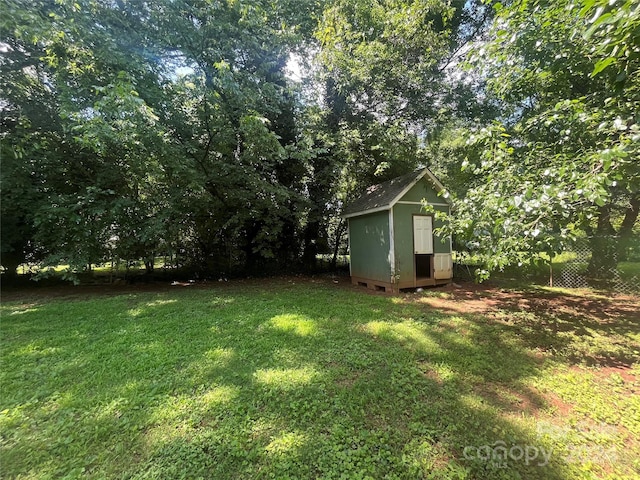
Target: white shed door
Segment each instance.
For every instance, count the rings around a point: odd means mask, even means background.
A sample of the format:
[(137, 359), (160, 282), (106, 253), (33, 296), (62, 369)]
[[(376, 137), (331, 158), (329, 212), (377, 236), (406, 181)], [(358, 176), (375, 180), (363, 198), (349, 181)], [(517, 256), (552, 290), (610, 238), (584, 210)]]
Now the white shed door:
[(428, 216), (414, 216), (413, 219), (414, 247), (414, 254), (433, 254), (433, 240), (432, 221), (432, 217)]
[(443, 253), (439, 254), (434, 254), (434, 277), (436, 280), (441, 279), (451, 279), (453, 276), (453, 267), (451, 254), (447, 253)]

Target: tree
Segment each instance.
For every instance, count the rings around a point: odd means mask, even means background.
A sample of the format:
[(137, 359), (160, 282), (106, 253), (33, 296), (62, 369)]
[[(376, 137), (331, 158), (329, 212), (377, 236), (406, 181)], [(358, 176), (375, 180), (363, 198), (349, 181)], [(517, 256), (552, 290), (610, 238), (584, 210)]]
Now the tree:
[(286, 84), (284, 69), (288, 52), (288, 34), (278, 21), (279, 11), (273, 12), (260, 2), (247, 3), (225, 2), (215, 5), (196, 2), (168, 2), (161, 9), (154, 5), (151, 13), (161, 34), (155, 37), (155, 46), (163, 57), (176, 56), (192, 71), (171, 85), (172, 97), (162, 115), (175, 142), (179, 145), (190, 169), (196, 172), (200, 181), (197, 188), (209, 195), (210, 210), (217, 213), (210, 226), (227, 234), (208, 238), (206, 244), (214, 240), (225, 243), (212, 246), (211, 254), (228, 247), (242, 251), (247, 268), (256, 270), (261, 262), (288, 264), (296, 257), (299, 250), (296, 245), (304, 167), (295, 153), (296, 133), (293, 98)]
[(581, 3), (561, 2), (517, 1), (506, 7), (496, 4), (498, 15), (494, 23), (491, 40), (476, 49), (470, 64), (487, 78), (487, 91), (501, 105), (501, 114), (491, 123), (481, 123), (466, 133), (468, 157), (461, 167), (472, 174), (472, 188), (456, 201), (456, 217), (451, 227), (476, 252), (485, 256), (489, 269), (529, 260), (539, 253), (555, 253), (578, 235), (592, 235), (593, 260), (590, 270), (595, 274), (616, 264), (617, 239), (630, 236), (637, 219), (640, 188), (640, 167), (637, 163), (639, 132), (637, 113), (639, 109), (637, 7), (631, 2), (602, 3), (586, 1)]
[[(111, 258), (116, 253), (126, 259), (149, 255), (141, 246), (150, 242), (150, 228), (143, 228), (150, 218), (148, 214), (131, 228), (132, 222), (143, 208), (144, 200), (154, 196), (147, 190), (154, 175), (153, 160), (157, 155), (160, 132), (155, 126), (157, 120), (149, 106), (140, 98), (137, 89), (153, 90), (153, 83), (138, 58), (118, 48), (96, 19), (101, 6), (96, 2), (88, 2), (82, 6), (75, 3), (41, 1), (28, 5), (9, 2), (3, 28), (3, 42), (8, 53), (2, 66), (7, 89), (3, 89), (4, 113), (14, 118), (14, 127), (3, 132), (4, 165), (12, 168), (3, 168), (3, 209), (24, 205), (19, 218), (25, 234), (21, 245), (13, 250), (21, 253), (24, 262), (29, 244), (31, 260), (40, 260), (47, 264), (68, 263), (72, 269), (82, 269)], [(23, 183), (16, 182), (16, 171), (33, 180), (28, 190)], [(3, 213), (3, 220), (18, 217)]]
[[(3, 156), (10, 153), (14, 161), (3, 169), (3, 256), (3, 265), (11, 270), (33, 249), (45, 263), (68, 263), (74, 271), (114, 258), (128, 260), (144, 259), (149, 270), (153, 268), (152, 257), (159, 247), (190, 253), (192, 263), (201, 262), (200, 268), (230, 268), (233, 262), (255, 270), (264, 263), (288, 265), (299, 256), (303, 218), (309, 202), (305, 182), (307, 156), (298, 148), (297, 102), (283, 71), (290, 51), (300, 47), (301, 37), (311, 29), (305, 10), (289, 2), (209, 2), (191, 1), (129, 2), (43, 0), (27, 3), (7, 1), (2, 41), (13, 60), (3, 61), (4, 103), (3, 114), (12, 127), (3, 132)], [(13, 201), (28, 182), (34, 193), (21, 203)], [(15, 183), (19, 173), (25, 182)], [(39, 123), (38, 115), (50, 121)]]
[(0, 238), (2, 261), (6, 276), (15, 276), (17, 267), (23, 262), (39, 260), (42, 256), (34, 241), (36, 227), (33, 213), (44, 201), (42, 172), (37, 166), (42, 160), (42, 150), (51, 150), (54, 157), (61, 144), (62, 126), (57, 117), (58, 99), (50, 87), (47, 72), (39, 58), (46, 54), (42, 46), (21, 38), (21, 25), (29, 22), (41, 24), (42, 20), (37, 16), (24, 11), (18, 3), (10, 2), (5, 5), (3, 18), (0, 29), (3, 33), (2, 45), (2, 56), (0, 60), (0, 89), (1, 94), (0, 121), (0, 156), (2, 160), (1, 179), (1, 217), (2, 221)]
[(353, 112), (362, 112), (384, 122), (401, 121), (414, 128), (434, 128), (442, 109), (448, 109), (455, 98), (455, 89), (448, 84), (447, 71), (464, 47), (474, 40), (491, 15), (491, 9), (485, 7), (479, 2), (454, 2), (413, 0), (403, 1), (379, 0), (374, 2), (355, 0), (335, 1), (326, 11), (316, 34), (322, 45), (321, 58), (339, 90), (349, 102)]

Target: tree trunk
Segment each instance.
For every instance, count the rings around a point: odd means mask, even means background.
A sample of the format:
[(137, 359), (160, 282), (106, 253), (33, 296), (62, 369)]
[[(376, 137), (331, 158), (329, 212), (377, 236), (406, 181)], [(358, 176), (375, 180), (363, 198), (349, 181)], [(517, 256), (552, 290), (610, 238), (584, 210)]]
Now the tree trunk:
[(305, 269), (315, 273), (317, 265), (318, 244), (317, 246), (320, 229), (320, 223), (316, 220), (312, 220), (307, 223), (304, 233), (304, 243), (302, 259)]
[(337, 258), (339, 250), (340, 243), (345, 227), (345, 221), (341, 218), (338, 225), (336, 229), (335, 240), (334, 250), (331, 265), (332, 270), (336, 269), (337, 262)]
[(590, 277), (597, 278), (606, 278), (610, 276), (612, 272), (616, 268), (618, 260), (618, 237), (611, 223), (611, 209), (610, 205), (606, 205), (599, 208), (599, 215), (596, 229), (590, 239), (590, 244), (592, 255), (587, 269), (587, 273)]
[(154, 271), (154, 258), (153, 256), (151, 257), (144, 260), (144, 262), (147, 275), (148, 274), (152, 274)]
[(18, 276), (17, 270), (19, 266), (23, 261), (23, 255), (17, 254), (13, 252), (7, 252), (2, 254), (1, 263), (2, 267), (4, 267), (4, 279), (10, 281), (15, 280)]
[(255, 274), (258, 268), (259, 256), (254, 250), (254, 242), (260, 230), (260, 226), (258, 222), (254, 220), (248, 220), (245, 228), (245, 242), (242, 248), (245, 254), (245, 260), (244, 267), (247, 273), (251, 274)]
[(633, 230), (638, 218), (640, 211), (640, 195), (631, 199), (629, 206), (626, 210), (624, 218), (619, 231), (618, 260), (621, 261), (626, 261), (628, 258), (628, 250), (633, 239)]

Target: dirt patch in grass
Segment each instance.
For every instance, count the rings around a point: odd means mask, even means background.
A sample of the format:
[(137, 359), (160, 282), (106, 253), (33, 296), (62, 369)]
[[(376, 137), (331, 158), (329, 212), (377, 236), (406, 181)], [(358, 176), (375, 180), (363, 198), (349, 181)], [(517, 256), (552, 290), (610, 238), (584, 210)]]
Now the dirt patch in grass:
[(508, 290), (490, 286), (471, 284), (463, 284), (456, 287), (448, 286), (427, 291), (425, 295), (409, 293), (404, 296), (407, 300), (411, 300), (454, 313), (467, 314), (488, 314), (499, 310), (526, 311), (545, 314), (552, 314), (569, 319), (580, 318), (590, 318), (603, 324), (614, 322), (620, 318), (631, 318), (640, 323), (640, 297), (634, 296), (618, 296), (609, 298), (598, 296), (574, 296), (541, 290), (527, 291)]
[(427, 369), (424, 372), (425, 377), (437, 384), (438, 386), (442, 386), (444, 383), (443, 379), (440, 374), (436, 371), (431, 369)]
[(540, 411), (544, 409), (547, 405), (547, 399), (536, 390), (522, 387), (511, 387), (494, 383), (484, 383), (474, 387), (474, 392), (505, 413), (510, 414), (525, 414), (533, 416), (538, 416)]
[(545, 400), (547, 401), (553, 411), (553, 415), (564, 419), (569, 418), (572, 414), (574, 409), (573, 406), (565, 402), (555, 394), (549, 393), (544, 396)]
[(348, 389), (353, 387), (361, 376), (361, 372), (354, 371), (339, 377), (334, 383), (337, 387)]
[(594, 375), (601, 378), (608, 378), (614, 375), (618, 375), (626, 382), (633, 384), (640, 384), (640, 379), (630, 368), (626, 367), (602, 367), (593, 371)]
[[(627, 366), (615, 367), (605, 366), (587, 370), (592, 374), (597, 382), (616, 390), (617, 393), (628, 396), (633, 396), (640, 395), (640, 376), (631, 368)], [(578, 373), (584, 372), (584, 368), (577, 366), (570, 366), (568, 370)]]
[(640, 360), (640, 347), (635, 336), (640, 332), (640, 296), (620, 296), (610, 298), (594, 294), (571, 294), (540, 290), (517, 291), (475, 284), (465, 284), (461, 286), (429, 290), (423, 293), (408, 293), (403, 296), (403, 301), (429, 309), (435, 309), (443, 313), (506, 326), (542, 357), (566, 357), (568, 362), (590, 366), (625, 371)]

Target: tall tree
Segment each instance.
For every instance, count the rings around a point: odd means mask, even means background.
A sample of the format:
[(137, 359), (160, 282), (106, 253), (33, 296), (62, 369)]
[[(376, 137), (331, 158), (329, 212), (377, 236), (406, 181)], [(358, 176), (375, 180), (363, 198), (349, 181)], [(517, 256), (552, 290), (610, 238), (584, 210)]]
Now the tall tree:
[[(262, 263), (287, 265), (300, 254), (301, 224), (309, 203), (305, 181), (308, 158), (299, 146), (296, 99), (284, 74), (289, 52), (299, 48), (312, 26), (307, 15), (317, 4), (302, 9), (290, 2), (228, 1), (214, 3), (194, 0), (117, 2), (97, 0), (16, 2), (7, 0), (2, 31), (6, 57), (3, 61), (3, 122), (12, 127), (3, 131), (3, 155), (12, 154), (12, 163), (6, 162), (3, 175), (3, 265), (13, 271), (30, 250), (38, 251), (52, 263), (64, 262), (76, 269), (111, 258), (145, 259), (149, 270), (154, 266), (150, 259), (159, 246), (185, 252), (205, 268), (228, 268), (234, 263), (256, 268)], [(34, 195), (22, 192), (29, 185)]]
[[(338, 0), (327, 5), (316, 32), (319, 45), (318, 58), (321, 64), (320, 83), (323, 96), (320, 101), (324, 114), (322, 139), (320, 143), (334, 160), (336, 178), (333, 205), (337, 212), (366, 186), (398, 176), (430, 161), (424, 147), (427, 140), (433, 140), (442, 133), (442, 124), (469, 99), (470, 88), (452, 77), (450, 70), (471, 42), (475, 41), (486, 26), (493, 13), (480, 2), (409, 0), (405, 1), (383, 0), (368, 2), (357, 0)], [(340, 236), (345, 226), (338, 221), (332, 229)]]
[(617, 239), (628, 238), (637, 222), (640, 181), (638, 112), (640, 108), (638, 69), (640, 58), (638, 27), (638, 6), (632, 2), (584, 2), (515, 1), (507, 7), (495, 4), (498, 14), (493, 27), (491, 40), (475, 50), (471, 65), (487, 78), (488, 91), (500, 105), (501, 113), (493, 123), (482, 124), (468, 132), (465, 149), (473, 151), (463, 165), (474, 183), (457, 204), (455, 229), (477, 253), (485, 254), (489, 268), (499, 268), (509, 263), (525, 261), (542, 252), (554, 253), (578, 235), (590, 234), (594, 251), (591, 271), (595, 274), (616, 265)]

